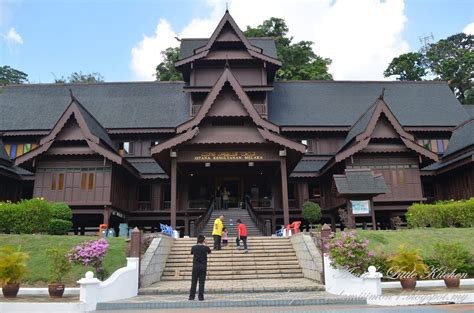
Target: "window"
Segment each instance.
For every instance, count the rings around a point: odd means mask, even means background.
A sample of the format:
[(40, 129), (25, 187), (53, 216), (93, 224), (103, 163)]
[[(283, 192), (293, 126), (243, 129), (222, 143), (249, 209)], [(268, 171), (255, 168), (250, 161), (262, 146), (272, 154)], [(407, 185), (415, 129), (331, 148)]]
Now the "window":
[(24, 143), (23, 149), (23, 153), (26, 153), (30, 151), (32, 146), (31, 144), (27, 143), (25, 145)]
[(421, 139), (417, 140), (418, 144), (431, 151), (439, 154), (443, 154), (446, 150), (449, 142), (449, 140), (445, 139)]
[(10, 158), (12, 159), (16, 157), (17, 153), (17, 145), (15, 144), (11, 144), (10, 153)]
[(11, 144), (5, 144), (4, 146), (7, 153), (10, 157), (12, 159), (13, 159), (22, 155), (36, 148), (38, 145), (34, 143), (13, 143)]
[(63, 190), (64, 188), (64, 173), (60, 173), (59, 175), (58, 190)]
[(309, 190), (309, 198), (312, 199), (316, 199), (321, 197), (320, 183), (310, 183), (308, 184)]
[(56, 190), (56, 173), (53, 173), (52, 175), (52, 179), (51, 190)]
[(89, 173), (89, 177), (88, 188), (89, 190), (93, 190), (94, 186), (94, 173)]
[(141, 202), (147, 202), (151, 201), (151, 186), (149, 185), (145, 185), (141, 186), (138, 186), (138, 201)]
[(82, 190), (86, 190), (87, 182), (87, 173), (82, 173), (81, 178), (81, 188)]
[(121, 142), (119, 145), (119, 154), (123, 156), (124, 155), (133, 154), (133, 150), (134, 146), (133, 142)]

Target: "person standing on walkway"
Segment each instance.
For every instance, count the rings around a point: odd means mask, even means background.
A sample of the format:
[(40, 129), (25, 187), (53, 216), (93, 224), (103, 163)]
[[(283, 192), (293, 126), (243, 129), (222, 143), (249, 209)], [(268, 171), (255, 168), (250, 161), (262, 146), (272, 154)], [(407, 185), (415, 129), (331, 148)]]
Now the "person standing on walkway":
[(197, 239), (197, 244), (191, 248), (191, 253), (193, 256), (193, 261), (192, 276), (191, 287), (190, 291), (189, 300), (194, 300), (195, 298), (197, 283), (199, 279), (199, 290), (198, 297), (199, 301), (204, 301), (204, 289), (206, 277), (207, 267), (207, 260), (208, 256), (211, 252), (210, 248), (206, 244), (205, 238), (203, 235), (199, 235)]
[(212, 234), (214, 239), (214, 250), (221, 250), (221, 240), (223, 227), (224, 215), (222, 214), (215, 220)]
[(223, 209), (226, 210), (228, 209), (228, 205), (230, 192), (227, 191), (226, 187), (224, 187), (222, 194), (223, 205)]
[(240, 219), (239, 219), (236, 221), (238, 230), (238, 235), (236, 239), (237, 250), (240, 250), (240, 240), (242, 240), (244, 248), (244, 253), (248, 253), (247, 240), (247, 229), (246, 225), (242, 223)]

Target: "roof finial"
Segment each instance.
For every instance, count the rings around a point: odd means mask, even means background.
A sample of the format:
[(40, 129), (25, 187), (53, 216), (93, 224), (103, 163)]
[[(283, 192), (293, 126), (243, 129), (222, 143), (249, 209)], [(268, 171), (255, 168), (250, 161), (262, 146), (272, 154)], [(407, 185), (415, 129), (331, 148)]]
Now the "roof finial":
[(228, 2), (226, 2), (226, 13), (228, 13), (229, 12), (228, 7)]
[(384, 97), (385, 87), (383, 87), (381, 93), (378, 98), (380, 99), (378, 100), (384, 100)]
[(230, 67), (229, 61), (227, 57), (227, 53), (226, 55), (226, 59), (225, 68), (229, 69)]
[(75, 97), (74, 96), (71, 88), (69, 88), (70, 98), (71, 96), (71, 101), (75, 101)]

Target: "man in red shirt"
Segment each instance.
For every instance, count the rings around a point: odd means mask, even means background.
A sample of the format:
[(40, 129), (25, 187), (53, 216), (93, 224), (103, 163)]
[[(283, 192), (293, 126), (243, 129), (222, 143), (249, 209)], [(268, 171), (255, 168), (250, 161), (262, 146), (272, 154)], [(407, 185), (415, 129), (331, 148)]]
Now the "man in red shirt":
[(242, 223), (240, 219), (237, 220), (238, 235), (236, 239), (237, 250), (240, 250), (240, 240), (242, 240), (244, 248), (244, 253), (248, 253), (247, 244), (247, 230), (246, 225)]

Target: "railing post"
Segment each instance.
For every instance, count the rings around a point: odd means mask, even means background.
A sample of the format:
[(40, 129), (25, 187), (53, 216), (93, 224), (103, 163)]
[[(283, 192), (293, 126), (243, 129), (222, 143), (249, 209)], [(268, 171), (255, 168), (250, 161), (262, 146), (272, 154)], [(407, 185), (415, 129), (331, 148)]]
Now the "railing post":
[(328, 245), (331, 238), (331, 235), (332, 231), (330, 226), (326, 224), (325, 223), (322, 227), (321, 232), (321, 245), (323, 254), (325, 254), (329, 252)]
[(265, 222), (265, 235), (267, 236), (271, 236), (271, 221), (268, 219), (266, 219)]
[(136, 227), (132, 230), (131, 234), (130, 251), (130, 257), (136, 257), (140, 258), (141, 242), (141, 231)]

